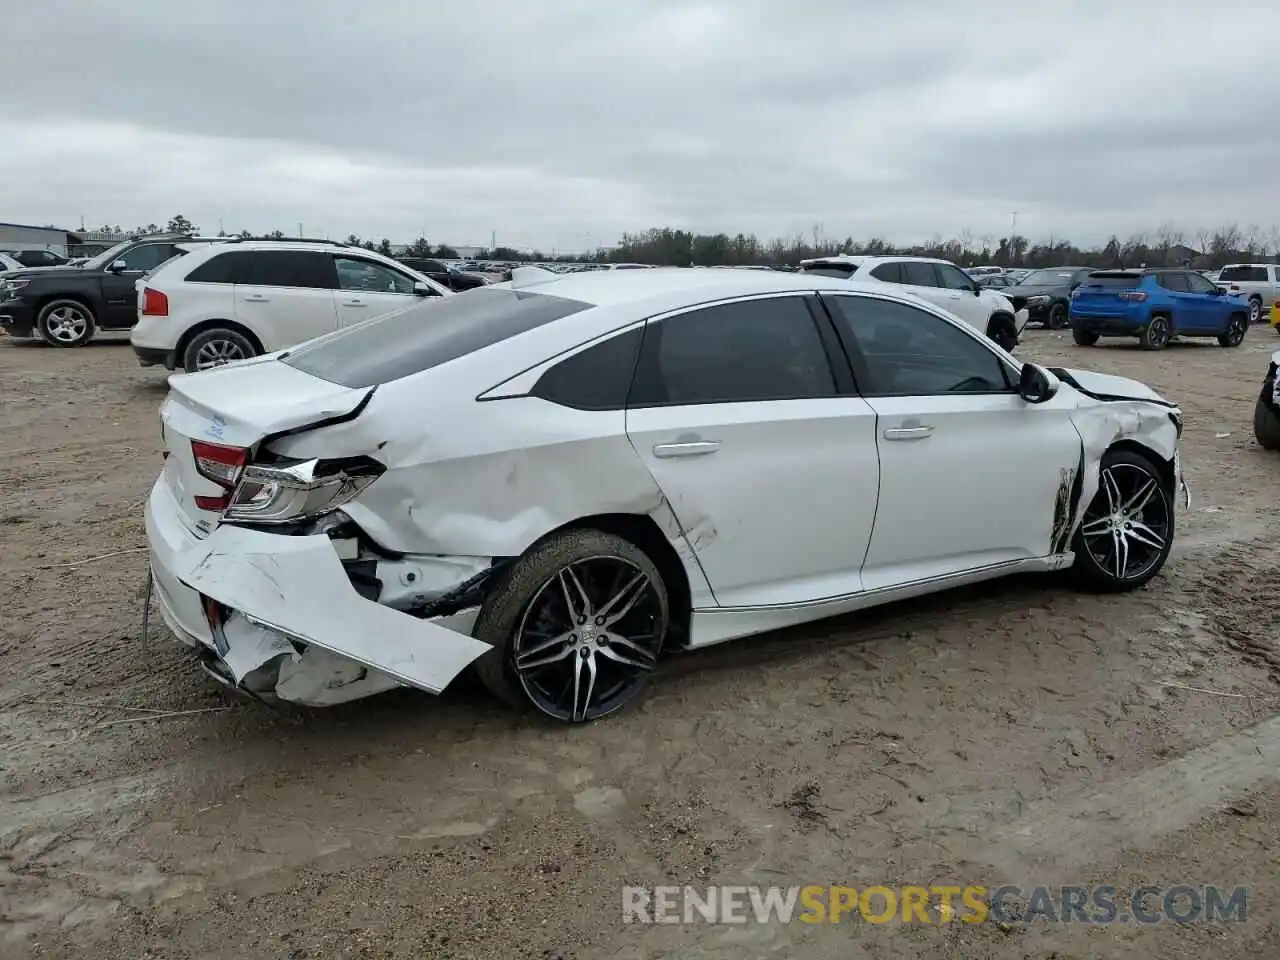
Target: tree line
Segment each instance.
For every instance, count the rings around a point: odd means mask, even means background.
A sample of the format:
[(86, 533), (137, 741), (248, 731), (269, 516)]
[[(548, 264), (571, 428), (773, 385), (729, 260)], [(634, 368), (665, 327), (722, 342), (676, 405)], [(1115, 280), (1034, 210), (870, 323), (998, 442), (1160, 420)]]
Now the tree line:
[[(827, 238), (821, 225), (815, 225), (809, 234), (763, 241), (754, 234), (702, 234), (666, 227), (625, 234), (619, 244), (584, 254), (549, 255), (541, 251), (521, 251), (506, 246), (476, 252), (475, 259), (517, 262), (630, 262), (669, 266), (787, 266), (809, 258), (841, 254), (864, 255), (911, 255), (945, 259), (964, 266), (989, 265), (1032, 268), (1071, 265), (1099, 267), (1170, 266), (1216, 268), (1232, 262), (1255, 262), (1280, 258), (1280, 225), (1269, 227), (1224, 225), (1215, 229), (1203, 228), (1187, 233), (1167, 223), (1150, 233), (1137, 232), (1122, 240), (1113, 234), (1103, 246), (1080, 246), (1065, 238), (1049, 237), (1036, 242), (1016, 233), (1004, 237), (976, 236), (968, 230), (949, 240), (936, 236), (926, 243), (903, 246), (876, 237), (863, 241)], [(457, 250), (445, 244), (434, 246), (421, 236), (398, 255), (457, 259)], [(196, 235), (200, 229), (179, 213), (163, 228), (153, 223), (135, 229), (134, 234), (166, 231)], [(346, 236), (345, 243), (392, 256), (391, 241), (363, 239), (353, 233)], [(256, 238), (285, 239), (286, 232), (275, 230)], [(231, 235), (221, 230), (217, 236), (255, 238), (248, 230)], [(103, 232), (123, 233), (118, 225), (101, 227)]]
[(793, 265), (804, 259), (841, 254), (862, 255), (910, 255), (945, 259), (964, 266), (991, 265), (1032, 268), (1071, 265), (1107, 268), (1141, 266), (1188, 266), (1213, 269), (1231, 262), (1273, 260), (1280, 249), (1280, 226), (1268, 229), (1230, 225), (1187, 233), (1167, 224), (1150, 233), (1135, 233), (1122, 240), (1113, 234), (1103, 246), (1080, 246), (1065, 238), (1051, 237), (1035, 242), (1017, 233), (1004, 237), (976, 237), (968, 231), (946, 241), (938, 235), (926, 243), (903, 246), (876, 237), (861, 242), (849, 237), (842, 240), (827, 238), (819, 225), (808, 236), (762, 241), (754, 235), (700, 234), (669, 228), (655, 228), (639, 234), (627, 234), (614, 249), (597, 251), (592, 259), (611, 262), (636, 262), (678, 266), (761, 265)]

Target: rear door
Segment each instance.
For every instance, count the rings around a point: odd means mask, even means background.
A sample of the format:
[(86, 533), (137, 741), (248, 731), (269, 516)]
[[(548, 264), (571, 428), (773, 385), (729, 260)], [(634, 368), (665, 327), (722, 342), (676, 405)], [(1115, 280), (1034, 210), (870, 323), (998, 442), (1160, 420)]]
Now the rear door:
[(343, 254), (332, 257), (338, 291), (336, 303), (339, 326), (349, 326), (415, 304), (421, 297), (413, 291), (416, 280), (407, 273), (395, 269), (383, 263), (354, 255)]
[(333, 331), (338, 326), (335, 299), (336, 279), (330, 254), (316, 251), (292, 250), (257, 250), (240, 266), (246, 273), (235, 278), (235, 316), (258, 335), (266, 352), (272, 352)]
[(1157, 274), (1156, 281), (1170, 301), (1173, 311), (1173, 321), (1175, 329), (1192, 333), (1196, 332), (1203, 321), (1202, 307), (1188, 285), (1186, 274), (1181, 271), (1165, 271)]
[(830, 361), (840, 351), (826, 315), (817, 315), (802, 294), (734, 300), (649, 320), (627, 409), (626, 434), (670, 504), (721, 607), (803, 603), (860, 591), (860, 569), (870, 535), (879, 482), (875, 440), (875, 415), (854, 391), (846, 360)]

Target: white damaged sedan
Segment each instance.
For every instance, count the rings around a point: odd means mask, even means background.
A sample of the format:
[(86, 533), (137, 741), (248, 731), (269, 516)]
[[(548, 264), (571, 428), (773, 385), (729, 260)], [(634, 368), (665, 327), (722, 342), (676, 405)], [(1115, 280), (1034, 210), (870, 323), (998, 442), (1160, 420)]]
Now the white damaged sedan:
[(1071, 569), (1082, 585), (1104, 591), (1132, 590), (1156, 575), (1170, 554), (1182, 481), (1178, 452), (1181, 412), (1146, 386), (1123, 378), (1022, 364), (955, 317), (909, 293), (821, 276), (742, 270), (659, 269), (558, 275), (522, 267), (513, 280), (346, 328), (288, 351), (172, 379), (161, 413), (166, 461), (145, 508), (154, 601), (166, 624), (220, 682), (262, 698), (325, 706), (406, 685), (437, 694), (470, 665), (498, 696), (568, 722), (610, 715), (640, 693), (664, 650), (704, 646), (1007, 574)]

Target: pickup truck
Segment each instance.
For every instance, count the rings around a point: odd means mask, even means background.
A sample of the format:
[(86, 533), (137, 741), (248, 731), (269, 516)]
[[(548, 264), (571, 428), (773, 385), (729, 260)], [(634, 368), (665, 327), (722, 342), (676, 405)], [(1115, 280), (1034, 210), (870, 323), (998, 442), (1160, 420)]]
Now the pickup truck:
[(127, 330), (137, 321), (137, 280), (166, 261), (183, 253), (178, 244), (214, 242), (222, 238), (199, 238), (180, 235), (142, 236), (120, 243), (79, 266), (51, 266), (5, 272), (0, 278), (0, 327), (11, 337), (27, 338), (38, 337), (55, 346), (72, 347), (88, 344), (98, 330)]
[(1266, 307), (1280, 298), (1280, 266), (1273, 264), (1229, 264), (1221, 270), (1216, 281), (1217, 285), (1229, 293), (1240, 295), (1249, 302), (1249, 324), (1260, 323), (1264, 319)]

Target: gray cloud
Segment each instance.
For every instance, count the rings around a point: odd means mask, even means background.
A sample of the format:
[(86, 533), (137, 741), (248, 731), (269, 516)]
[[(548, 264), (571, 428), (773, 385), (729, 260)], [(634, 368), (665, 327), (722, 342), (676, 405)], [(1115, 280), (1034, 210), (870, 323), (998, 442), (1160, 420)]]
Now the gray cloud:
[(1003, 235), (1016, 209), (1021, 232), (1088, 242), (1175, 222), (1189, 232), (1201, 225), (1280, 222), (1280, 129), (1270, 108), (1280, 74), (1280, 13), (1247, 0), (1225, 0), (1211, 9), (1181, 0), (1110, 5), (1088, 0), (1054, 6), (990, 2), (964, 9), (924, 1), (794, 6), (775, 0), (492, 1), (481, 6), (323, 0), (228, 0), (204, 5), (142, 0), (110, 5), (47, 0), (6, 19), (8, 84), (0, 103), (0, 213), (13, 221), (134, 225), (182, 212), (204, 227), (318, 232), (467, 243), (488, 241), (574, 249), (654, 225), (787, 236), (821, 223), (829, 235), (913, 240), (941, 234)]

